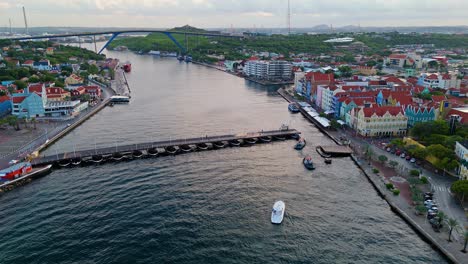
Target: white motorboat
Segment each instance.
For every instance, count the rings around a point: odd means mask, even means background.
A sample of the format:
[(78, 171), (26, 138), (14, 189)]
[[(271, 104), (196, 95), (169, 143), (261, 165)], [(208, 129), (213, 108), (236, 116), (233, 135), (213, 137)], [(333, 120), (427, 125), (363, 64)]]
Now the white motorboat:
[(280, 224), (282, 223), (285, 211), (285, 203), (282, 201), (277, 201), (273, 206), (271, 218), (271, 222), (274, 224)]

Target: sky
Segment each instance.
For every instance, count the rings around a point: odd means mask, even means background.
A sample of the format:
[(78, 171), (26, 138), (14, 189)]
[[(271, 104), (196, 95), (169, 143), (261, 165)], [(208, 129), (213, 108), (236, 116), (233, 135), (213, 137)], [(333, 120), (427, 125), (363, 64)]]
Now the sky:
[[(13, 27), (24, 27), (22, 9), (25, 5), (29, 27), (42, 26), (101, 27), (134, 27), (157, 28), (171, 28), (175, 26), (189, 25), (204, 28), (275, 28), (287, 26), (287, 0), (0, 0), (0, 27), (7, 26), (11, 17)], [(303, 28), (323, 24), (337, 26), (351, 25), (372, 26), (441, 26), (468, 25), (468, 0), (309, 0), (290, 0), (291, 12), (291, 26)]]

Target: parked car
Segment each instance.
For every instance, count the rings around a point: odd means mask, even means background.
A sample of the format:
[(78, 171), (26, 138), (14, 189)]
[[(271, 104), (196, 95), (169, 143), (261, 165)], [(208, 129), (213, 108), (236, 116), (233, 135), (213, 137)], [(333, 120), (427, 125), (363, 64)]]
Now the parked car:
[(415, 163), (416, 161), (416, 159), (415, 158), (411, 158), (410, 161), (411, 163)]
[(424, 194), (425, 196), (429, 196), (433, 197), (433, 193), (431, 192), (425, 192)]
[(424, 197), (424, 201), (431, 200), (432, 200), (432, 196), (425, 195)]
[(427, 208), (427, 205), (431, 204), (429, 205), (431, 205), (435, 202), (431, 199), (427, 200), (426, 201), (425, 199), (424, 204)]
[(391, 152), (391, 148), (389, 147), (387, 147), (386, 150), (387, 152)]
[(427, 215), (427, 219), (429, 219), (429, 220), (437, 216), (437, 213), (436, 213), (432, 211), (431, 213), (431, 210), (429, 210)]
[(400, 150), (396, 150), (395, 155), (400, 156), (401, 155), (401, 151)]
[(405, 158), (408, 162), (409, 160), (410, 162), (411, 158), (410, 156), (406, 156)]
[(400, 158), (405, 158), (406, 154), (404, 153), (403, 152), (400, 156)]

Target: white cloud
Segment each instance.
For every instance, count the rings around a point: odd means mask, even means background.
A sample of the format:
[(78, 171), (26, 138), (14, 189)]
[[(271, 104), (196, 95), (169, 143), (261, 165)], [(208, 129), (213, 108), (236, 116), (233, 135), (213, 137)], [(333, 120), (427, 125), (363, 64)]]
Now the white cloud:
[[(32, 26), (91, 26), (95, 25), (124, 26), (154, 27), (172, 27), (187, 23), (204, 27), (221, 27), (232, 24), (236, 27), (258, 25), (266, 27), (284, 27), (286, 23), (287, 0), (40, 0), (5, 0), (0, 0), (0, 12), (8, 8), (8, 16), (0, 15), (0, 24), (5, 23), (4, 18), (10, 16), (14, 19), (22, 19), (21, 6), (25, 6), (29, 17), (34, 22)], [(468, 9), (468, 1), (460, 0), (412, 0), (329, 0), (323, 1), (301, 0), (291, 0), (292, 20), (293, 27), (304, 27), (319, 24), (347, 25), (359, 23), (363, 26), (404, 25), (443, 25), (468, 24), (466, 13)], [(115, 18), (111, 14), (119, 14)]]

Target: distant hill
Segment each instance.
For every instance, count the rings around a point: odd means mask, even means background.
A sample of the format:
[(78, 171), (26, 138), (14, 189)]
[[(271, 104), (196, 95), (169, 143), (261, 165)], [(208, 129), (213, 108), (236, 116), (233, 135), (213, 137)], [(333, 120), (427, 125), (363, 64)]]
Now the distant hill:
[(184, 25), (184, 26), (172, 28), (173, 29), (169, 29), (169, 31), (174, 31), (191, 32), (195, 32), (199, 33), (203, 32), (207, 32), (206, 30), (190, 26), (191, 25)]

